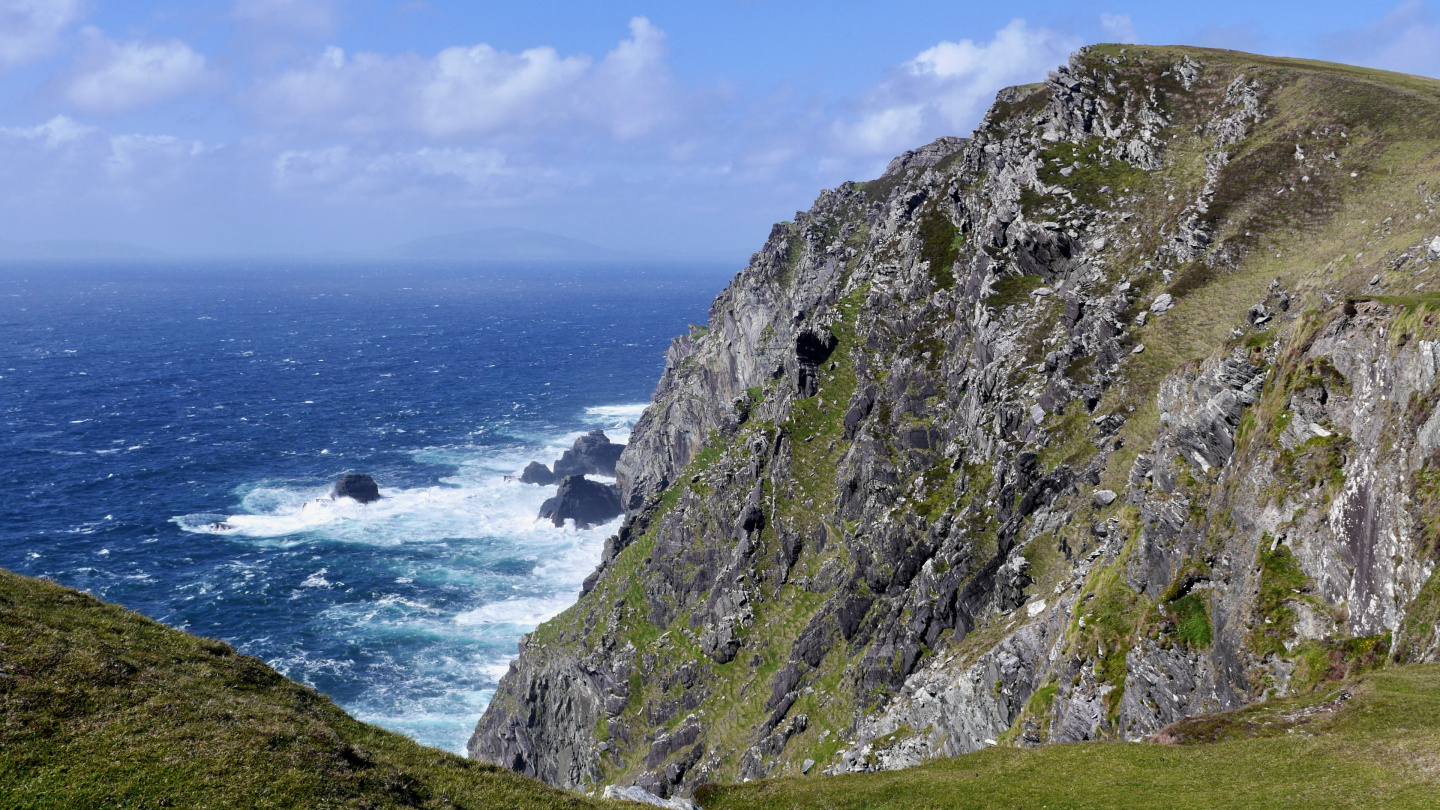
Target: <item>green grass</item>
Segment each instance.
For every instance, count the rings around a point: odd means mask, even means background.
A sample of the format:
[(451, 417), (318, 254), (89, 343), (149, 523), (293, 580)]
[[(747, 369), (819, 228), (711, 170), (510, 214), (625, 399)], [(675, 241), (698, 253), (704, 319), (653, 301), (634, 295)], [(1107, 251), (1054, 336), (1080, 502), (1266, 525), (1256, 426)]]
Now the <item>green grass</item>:
[(987, 306), (1001, 309), (1025, 301), (1030, 292), (1042, 285), (1045, 280), (1039, 276), (1031, 275), (1014, 275), (1004, 277), (995, 282), (992, 294), (984, 301)]
[(1261, 582), (1257, 599), (1257, 618), (1260, 622), (1251, 635), (1251, 644), (1257, 654), (1275, 653), (1285, 655), (1285, 641), (1292, 637), (1298, 616), (1288, 603), (1302, 598), (1310, 583), (1289, 548), (1283, 544), (1273, 544), (1269, 534), (1263, 534), (1258, 554), (1261, 573)]
[(963, 237), (947, 215), (937, 209), (933, 209), (921, 220), (919, 232), (922, 240), (921, 259), (928, 262), (928, 271), (937, 289), (946, 289), (954, 287), (956, 280), (951, 269), (959, 257), (959, 251), (964, 242)]
[[(1089, 205), (1108, 207), (1116, 196), (1127, 191), (1138, 192), (1148, 184), (1148, 173), (1126, 162), (1108, 157), (1104, 152), (1102, 139), (1095, 138), (1083, 143), (1060, 142), (1039, 153), (1043, 162), (1037, 173), (1039, 179), (1048, 185), (1062, 185), (1073, 194), (1078, 202)], [(1073, 170), (1068, 176), (1060, 174), (1067, 166)]]
[(1212, 740), (1194, 744), (1083, 743), (1045, 746), (1035, 750), (998, 747), (901, 771), (831, 777), (798, 777), (735, 785), (702, 787), (696, 798), (707, 810), (775, 810), (818, 807), (852, 810), (955, 808), (1407, 808), (1433, 807), (1440, 792), (1440, 665), (1420, 665), (1385, 669), (1343, 685), (1351, 699), (1340, 701), (1340, 684), (1304, 698), (1275, 701), (1181, 725), (1181, 738)]
[(65, 587), (0, 570), (0, 795), (5, 808), (135, 807), (476, 808), (591, 808), (623, 806), (558, 790), (512, 773), (417, 744), (401, 736), (355, 720), (321, 694), (286, 679), (257, 659), (237, 654), (227, 643), (195, 637)]
[(1174, 618), (1176, 629), (1176, 638), (1188, 649), (1196, 650), (1210, 647), (1212, 640), (1212, 627), (1209, 614), (1209, 600), (1207, 591), (1189, 593), (1166, 607)]

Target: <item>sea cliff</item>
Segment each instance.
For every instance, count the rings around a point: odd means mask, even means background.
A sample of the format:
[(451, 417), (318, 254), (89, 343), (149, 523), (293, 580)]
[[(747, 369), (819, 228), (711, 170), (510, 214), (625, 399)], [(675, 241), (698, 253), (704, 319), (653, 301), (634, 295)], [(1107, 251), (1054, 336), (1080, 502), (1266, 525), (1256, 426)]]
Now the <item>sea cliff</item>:
[(1151, 738), (1172, 722), (1299, 693), (1372, 666), (1437, 658), (1440, 581), (1432, 580), (1440, 537), (1440, 296), (1429, 292), (1440, 257), (1440, 82), (1341, 66), (1200, 49), (1100, 46), (1081, 50), (1040, 84), (1004, 90), (970, 138), (945, 138), (896, 158), (879, 179), (822, 192), (811, 209), (780, 225), (712, 306), (708, 323), (675, 340), (652, 402), (616, 466), (627, 517), (576, 605), (529, 636), (470, 740), (469, 754), (564, 788), (637, 785), (661, 796), (687, 794), (701, 783), (898, 768), (987, 747)]

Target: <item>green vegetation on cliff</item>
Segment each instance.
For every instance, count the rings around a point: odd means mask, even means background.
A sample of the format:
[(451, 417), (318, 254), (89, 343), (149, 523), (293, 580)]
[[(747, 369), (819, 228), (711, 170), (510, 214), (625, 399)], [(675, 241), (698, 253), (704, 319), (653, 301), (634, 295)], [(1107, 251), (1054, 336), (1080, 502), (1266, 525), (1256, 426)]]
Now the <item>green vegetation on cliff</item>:
[(416, 744), (402, 736), (356, 721), (321, 694), (284, 678), (256, 658), (237, 654), (227, 643), (191, 636), (74, 590), (0, 570), (0, 801), (7, 808), (113, 807), (496, 808), (590, 808), (622, 806), (567, 793), (506, 771)]
[(1248, 708), (1186, 721), (1166, 731), (1179, 744), (1083, 743), (1052, 745), (1031, 751), (1001, 746), (900, 771), (839, 776), (825, 779), (784, 778), (746, 784), (702, 786), (695, 797), (708, 810), (785, 810), (823, 807), (838, 810), (900, 810), (904, 808), (1189, 808), (1429, 808), (1440, 793), (1440, 664), (1391, 668), (1302, 698), (1271, 701)]

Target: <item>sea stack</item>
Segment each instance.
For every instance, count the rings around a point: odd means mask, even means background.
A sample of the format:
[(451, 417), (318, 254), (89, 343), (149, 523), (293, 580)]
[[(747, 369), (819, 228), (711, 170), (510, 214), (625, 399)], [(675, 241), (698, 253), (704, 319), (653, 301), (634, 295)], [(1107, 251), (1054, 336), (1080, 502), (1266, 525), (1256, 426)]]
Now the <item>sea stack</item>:
[(554, 475), (558, 479), (573, 475), (584, 475), (588, 474), (610, 477), (616, 476), (616, 464), (626, 445), (613, 443), (601, 429), (597, 429), (577, 439), (570, 450), (565, 451), (553, 465)]
[(615, 485), (591, 481), (580, 475), (573, 475), (562, 478), (555, 496), (545, 501), (537, 517), (551, 520), (556, 527), (563, 526), (566, 519), (574, 519), (577, 528), (589, 528), (606, 522), (622, 514), (619, 488)]
[(372, 477), (366, 474), (346, 474), (337, 481), (332, 492), (332, 498), (350, 498), (360, 503), (365, 504), (379, 500), (381, 496), (376, 483)]
[(540, 485), (553, 485), (558, 478), (545, 464), (531, 461), (524, 469), (519, 478), (522, 483)]

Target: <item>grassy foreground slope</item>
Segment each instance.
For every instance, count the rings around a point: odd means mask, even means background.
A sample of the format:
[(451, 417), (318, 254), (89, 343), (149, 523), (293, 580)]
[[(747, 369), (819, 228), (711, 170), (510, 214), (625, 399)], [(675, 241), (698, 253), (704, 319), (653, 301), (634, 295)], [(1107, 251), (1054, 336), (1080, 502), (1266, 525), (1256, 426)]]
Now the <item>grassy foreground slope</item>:
[(284, 678), (256, 658), (237, 654), (228, 644), (187, 634), (69, 588), (0, 570), (0, 805), (7, 807), (256, 807), (593, 808), (622, 806), (561, 791), (512, 773), (417, 744), (404, 737), (355, 720), (321, 694)]
[(702, 787), (696, 798), (708, 810), (775, 810), (795, 808), (1037, 808), (1432, 808), (1440, 806), (1440, 665), (1413, 665), (1385, 669), (1299, 699), (1271, 701), (1234, 712), (1185, 721), (1172, 731), (1182, 744), (1130, 743), (1083, 743), (1044, 746), (1034, 750), (998, 747), (905, 770), (811, 779), (790, 778), (735, 785)]

